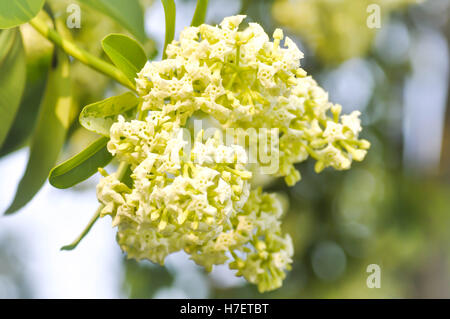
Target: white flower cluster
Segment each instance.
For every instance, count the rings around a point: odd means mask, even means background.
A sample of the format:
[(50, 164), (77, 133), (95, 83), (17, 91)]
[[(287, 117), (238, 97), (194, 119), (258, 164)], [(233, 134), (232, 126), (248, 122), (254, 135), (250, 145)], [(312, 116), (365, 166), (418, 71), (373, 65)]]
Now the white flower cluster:
[[(180, 126), (159, 111), (153, 111), (145, 121), (134, 120), (127, 123), (122, 116), (111, 126), (108, 150), (122, 161), (130, 163), (132, 186), (120, 182), (115, 173), (103, 178), (97, 187), (97, 197), (104, 206), (100, 216), (112, 215), (113, 225), (118, 227), (117, 240), (122, 249), (127, 252), (129, 258), (146, 259), (162, 264), (168, 254), (182, 250), (186, 251), (196, 263), (211, 271), (213, 264), (224, 264), (229, 258), (241, 253), (247, 253), (248, 246), (254, 243), (258, 249), (265, 249), (264, 258), (257, 259), (254, 254), (249, 252), (246, 261), (239, 259), (239, 269), (244, 276), (264, 290), (280, 286), (292, 254), (289, 236), (281, 239), (279, 223), (281, 210), (275, 199), (267, 195), (249, 200), (251, 173), (245, 169), (247, 157), (244, 149), (237, 145), (225, 146), (217, 134), (203, 142), (202, 131), (198, 136), (192, 149), (187, 151)], [(255, 204), (256, 200), (271, 202), (264, 205), (265, 210)], [(271, 272), (275, 272), (273, 281), (265, 278)], [(274, 265), (278, 265), (277, 271), (273, 270)]]
[[(357, 139), (361, 129), (358, 112), (341, 116), (341, 106), (328, 103), (328, 95), (298, 65), (303, 55), (289, 38), (285, 38), (283, 47), (279, 45), (284, 36), (279, 29), (275, 31), (273, 43), (258, 23), (251, 23), (243, 31), (237, 30), (245, 16), (235, 16), (224, 19), (220, 26), (203, 25), (184, 29), (179, 40), (167, 46), (167, 59), (157, 62), (148, 62), (138, 75), (136, 82), (143, 103), (140, 111), (149, 113), (145, 120), (125, 121), (122, 116), (111, 126), (108, 150), (121, 161), (131, 165), (131, 182), (125, 184), (114, 174), (104, 177), (97, 188), (98, 199), (104, 206), (101, 215), (111, 215), (118, 230), (117, 241), (130, 258), (147, 259), (162, 264), (169, 253), (184, 250), (197, 263), (209, 270), (215, 265), (229, 262), (229, 266), (264, 291), (279, 288), (292, 261), (293, 250), (290, 235), (283, 235), (280, 228), (281, 206), (275, 195), (264, 193), (259, 189), (251, 189), (251, 173), (248, 168), (248, 156), (243, 147), (236, 145), (224, 145), (219, 135), (204, 140), (202, 133), (197, 136), (192, 150), (187, 149), (183, 133), (187, 120), (196, 112), (203, 112), (216, 119), (223, 128), (264, 129), (277, 132), (277, 142), (270, 147), (279, 156), (280, 166), (272, 175), (283, 176), (289, 185), (295, 184), (301, 177), (293, 165), (311, 156), (317, 160), (316, 171), (320, 171), (329, 165), (337, 169), (349, 169), (352, 160), (362, 160), (370, 143)], [(262, 141), (257, 140), (258, 147), (267, 147)]]

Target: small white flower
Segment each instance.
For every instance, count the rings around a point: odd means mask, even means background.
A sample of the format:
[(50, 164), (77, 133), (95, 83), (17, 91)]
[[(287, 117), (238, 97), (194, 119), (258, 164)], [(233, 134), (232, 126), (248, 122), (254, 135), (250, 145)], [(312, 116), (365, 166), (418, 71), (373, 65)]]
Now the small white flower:
[(361, 126), (361, 121), (359, 117), (362, 113), (358, 111), (354, 111), (348, 115), (343, 115), (341, 116), (342, 124), (346, 127), (350, 129), (355, 136), (358, 136), (362, 129)]
[(327, 121), (326, 125), (326, 129), (324, 130), (323, 135), (329, 142), (333, 142), (337, 140), (344, 139), (346, 138), (343, 133), (343, 128), (342, 124), (336, 123), (332, 121)]

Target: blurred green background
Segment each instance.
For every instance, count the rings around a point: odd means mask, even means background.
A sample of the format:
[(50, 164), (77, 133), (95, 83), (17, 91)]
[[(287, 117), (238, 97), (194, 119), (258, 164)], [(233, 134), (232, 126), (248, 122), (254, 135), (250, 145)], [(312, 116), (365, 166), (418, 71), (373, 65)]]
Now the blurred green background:
[[(215, 298), (450, 298), (450, 91), (449, 70), (450, 18), (450, 0), (415, 1), (411, 0), (241, 0), (210, 0), (207, 23), (219, 23), (224, 16), (240, 13), (261, 24), (269, 34), (278, 26), (299, 45), (306, 57), (300, 63), (329, 93), (331, 101), (342, 104), (345, 112), (361, 110), (364, 128), (362, 136), (373, 143), (367, 158), (345, 173), (326, 170), (318, 175), (314, 173), (312, 162), (301, 163), (302, 179), (294, 188), (287, 188), (281, 180), (264, 181), (265, 188), (285, 195), (286, 209), (283, 229), (293, 237), (295, 249), (293, 267), (281, 289), (262, 295), (252, 286), (237, 278), (224, 266), (217, 267), (208, 275), (181, 253), (169, 257), (165, 267), (126, 259), (115, 243), (109, 220), (101, 220), (75, 252), (59, 252), (57, 248), (73, 239), (95, 208), (95, 176), (71, 190), (54, 190), (47, 183), (32, 202), (17, 215), (0, 219), (0, 297), (53, 298), (75, 297), (166, 298), (176, 297)], [(23, 147), (33, 123), (33, 101), (40, 98), (30, 93), (21, 107), (32, 115), (18, 119), (0, 152), (0, 207), (3, 211), (11, 199), (25, 163), (27, 149)], [(100, 40), (110, 32), (128, 32), (108, 18), (82, 5), (82, 27), (69, 31), (76, 42), (97, 55), (101, 54)], [(74, 61), (72, 68), (75, 97), (78, 107), (103, 98), (121, 89), (101, 75)], [(160, 59), (164, 35), (162, 4), (157, 0), (139, 2), (145, 10), (147, 39), (145, 47), (149, 55)], [(43, 65), (47, 64), (44, 40), (36, 41), (37, 35), (30, 35), (28, 40), (24, 37), (26, 52), (32, 61), (27, 63), (28, 88), (39, 87)], [(95, 137), (74, 122), (61, 158), (66, 158), (84, 147)], [(189, 24), (196, 1), (181, 1), (177, 3), (177, 31)], [(367, 7), (372, 3), (381, 7), (381, 29), (369, 29)], [(366, 282), (370, 263), (381, 267), (381, 288), (368, 288)], [(65, 17), (67, 5), (76, 1), (49, 1), (56, 16)]]

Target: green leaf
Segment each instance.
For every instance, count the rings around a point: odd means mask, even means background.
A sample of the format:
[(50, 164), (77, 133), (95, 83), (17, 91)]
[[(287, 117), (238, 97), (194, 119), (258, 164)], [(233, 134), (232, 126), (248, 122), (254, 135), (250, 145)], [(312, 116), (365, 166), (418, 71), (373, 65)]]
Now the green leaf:
[(78, 0), (81, 2), (86, 4), (100, 12), (109, 16), (133, 34), (139, 41), (144, 42), (147, 40), (144, 25), (144, 12), (138, 0)]
[(25, 54), (20, 34), (17, 29), (4, 30), (0, 35), (0, 115), (0, 147), (1, 147), (14, 121), (24, 91), (26, 79), (26, 73)]
[(105, 136), (109, 136), (109, 131), (112, 124), (117, 121), (118, 114), (123, 114), (135, 108), (139, 104), (139, 100), (132, 92), (128, 92), (121, 95), (112, 97), (86, 106), (83, 109), (80, 115), (79, 120), (82, 126), (89, 130)]
[(146, 54), (140, 44), (133, 39), (125, 35), (119, 34), (110, 34), (103, 39), (102, 42), (103, 49), (114, 64), (134, 83), (138, 73), (144, 66), (147, 61)]
[(197, 0), (197, 4), (191, 24), (191, 26), (197, 27), (205, 22), (205, 19), (207, 10), (208, 2), (210, 0)]
[(174, 0), (161, 0), (164, 8), (165, 16), (165, 41), (163, 51), (163, 59), (167, 57), (166, 52), (167, 45), (173, 41), (175, 33), (176, 8)]
[(0, 51), (0, 63), (4, 64), (3, 63), (4, 59), (7, 57), (9, 52), (10, 52), (14, 42), (16, 34), (16, 30), (5, 30), (0, 33), (0, 44), (1, 42)]
[(111, 161), (113, 157), (106, 147), (108, 140), (106, 137), (101, 137), (92, 143), (82, 151), (74, 156), (55, 167), (51, 171), (49, 175), (49, 180), (50, 184), (57, 188), (61, 188), (62, 189), (71, 187), (85, 180), (97, 172), (99, 167), (104, 167)]
[(46, 89), (40, 108), (38, 119), (31, 142), (29, 159), (25, 173), (20, 182), (13, 202), (4, 214), (10, 214), (15, 212), (24, 206), (30, 201), (43, 185), (51, 169), (55, 164), (61, 149), (64, 143), (67, 130), (70, 124), (71, 116), (72, 100), (71, 83), (69, 71), (69, 59), (62, 51), (58, 50), (49, 73)]
[(39, 112), (39, 108), (46, 85), (47, 74), (43, 74), (41, 81), (30, 81), (29, 77), (27, 79), (24, 92), (19, 106), (17, 112), (21, 116), (16, 116), (0, 149), (0, 157), (8, 154), (24, 146), (30, 137), (37, 120)]
[(6, 29), (14, 27), (27, 22), (37, 15), (43, 6), (45, 0), (0, 0), (0, 29)]

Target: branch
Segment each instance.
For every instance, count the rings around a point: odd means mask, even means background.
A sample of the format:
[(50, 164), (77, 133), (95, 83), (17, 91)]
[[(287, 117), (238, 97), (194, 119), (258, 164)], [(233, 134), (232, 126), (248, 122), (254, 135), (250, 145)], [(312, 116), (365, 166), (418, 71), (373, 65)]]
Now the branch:
[(90, 67), (114, 79), (118, 82), (131, 90), (136, 91), (135, 87), (125, 75), (121, 71), (111, 64), (95, 56), (81, 48), (71, 41), (64, 38), (58, 33), (47, 25), (41, 18), (36, 17), (30, 21), (30, 25), (46, 38), (61, 48), (64, 52)]

